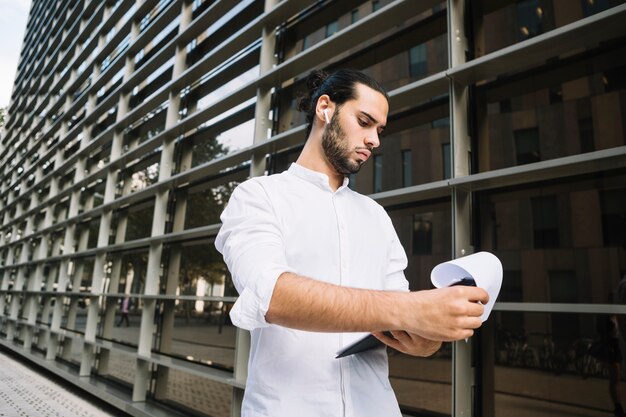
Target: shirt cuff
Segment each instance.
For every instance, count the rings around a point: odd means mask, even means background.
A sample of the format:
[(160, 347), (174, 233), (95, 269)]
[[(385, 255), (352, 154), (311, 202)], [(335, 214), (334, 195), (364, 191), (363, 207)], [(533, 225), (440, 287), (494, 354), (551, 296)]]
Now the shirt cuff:
[(256, 328), (268, 327), (271, 324), (266, 321), (265, 316), (269, 308), (269, 306), (276, 282), (279, 276), (286, 272), (295, 272), (283, 265), (276, 265), (272, 267), (265, 266), (264, 271), (259, 274), (256, 284), (252, 287), (248, 286), (244, 288), (230, 312), (231, 322), (238, 327), (250, 331)]

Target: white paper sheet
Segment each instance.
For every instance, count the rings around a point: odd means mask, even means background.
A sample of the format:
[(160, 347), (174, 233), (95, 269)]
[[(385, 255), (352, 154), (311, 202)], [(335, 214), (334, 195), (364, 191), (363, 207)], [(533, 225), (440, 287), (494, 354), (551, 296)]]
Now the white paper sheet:
[(488, 292), (489, 296), (489, 301), (485, 306), (484, 312), (481, 318), (483, 322), (488, 318), (501, 288), (503, 271), (501, 262), (496, 256), (491, 253), (483, 251), (439, 264), (431, 272), (431, 281), (436, 288), (440, 288), (449, 286), (459, 281), (465, 277), (473, 278), (476, 282), (476, 286), (482, 288)]

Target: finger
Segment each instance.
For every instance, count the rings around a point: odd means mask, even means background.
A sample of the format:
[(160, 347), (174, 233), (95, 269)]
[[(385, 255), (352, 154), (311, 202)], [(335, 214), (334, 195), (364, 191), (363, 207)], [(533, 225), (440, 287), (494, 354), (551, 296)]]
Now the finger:
[(477, 287), (462, 287), (469, 291), (468, 296), (469, 301), (476, 302), (480, 302), (484, 304), (488, 303), (489, 299), (489, 295), (488, 294), (484, 289)]
[(384, 344), (388, 346), (396, 349), (400, 346), (400, 342), (393, 337), (388, 336), (382, 332), (372, 332), (372, 334), (375, 337)]
[(470, 329), (457, 329), (455, 330), (451, 330), (447, 334), (447, 336), (443, 338), (442, 342), (452, 342), (469, 339), (469, 338), (473, 336), (474, 332), (474, 330)]
[(466, 317), (462, 322), (461, 329), (466, 330), (474, 329), (478, 329), (482, 325), (482, 321), (480, 317)]
[(408, 342), (412, 340), (409, 334), (405, 331), (398, 330), (394, 330), (389, 332), (393, 335), (393, 338), (399, 341), (406, 342)]
[(468, 303), (467, 310), (467, 314), (468, 316), (477, 317), (481, 317), (484, 312), (484, 307), (483, 305), (479, 303), (471, 302), (472, 303)]
[(456, 341), (465, 340), (465, 341), (474, 335), (474, 331), (470, 329), (464, 329), (460, 334), (458, 338), (456, 338)]
[(416, 343), (428, 343), (437, 342), (437, 341), (425, 337), (419, 334), (410, 332), (405, 332), (411, 342)]
[(372, 336), (373, 335), (379, 340), (386, 344), (389, 344), (387, 343), (395, 340), (394, 337), (389, 336), (383, 332), (375, 331), (377, 332), (372, 332)]

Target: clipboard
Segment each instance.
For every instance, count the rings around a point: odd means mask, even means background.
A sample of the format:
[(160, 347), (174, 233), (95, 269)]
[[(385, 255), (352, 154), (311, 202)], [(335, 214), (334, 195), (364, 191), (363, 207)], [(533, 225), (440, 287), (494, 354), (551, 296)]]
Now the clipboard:
[[(348, 356), (354, 354), (363, 352), (380, 347), (387, 346), (379, 340), (373, 335), (369, 334), (344, 347), (339, 351), (337, 353), (336, 359)], [(385, 335), (393, 337), (391, 333), (385, 330)]]

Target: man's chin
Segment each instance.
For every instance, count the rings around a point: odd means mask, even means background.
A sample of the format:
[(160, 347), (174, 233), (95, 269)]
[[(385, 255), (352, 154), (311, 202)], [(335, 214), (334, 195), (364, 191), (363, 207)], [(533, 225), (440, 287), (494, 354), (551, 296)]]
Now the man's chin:
[(353, 174), (357, 174), (360, 170), (362, 165), (361, 164), (357, 164), (357, 165), (350, 167), (349, 169), (345, 169), (342, 173), (343, 175), (348, 176)]
[(362, 165), (366, 161), (356, 160), (343, 160), (341, 164), (333, 163), (335, 171), (342, 175), (347, 176), (358, 173)]

